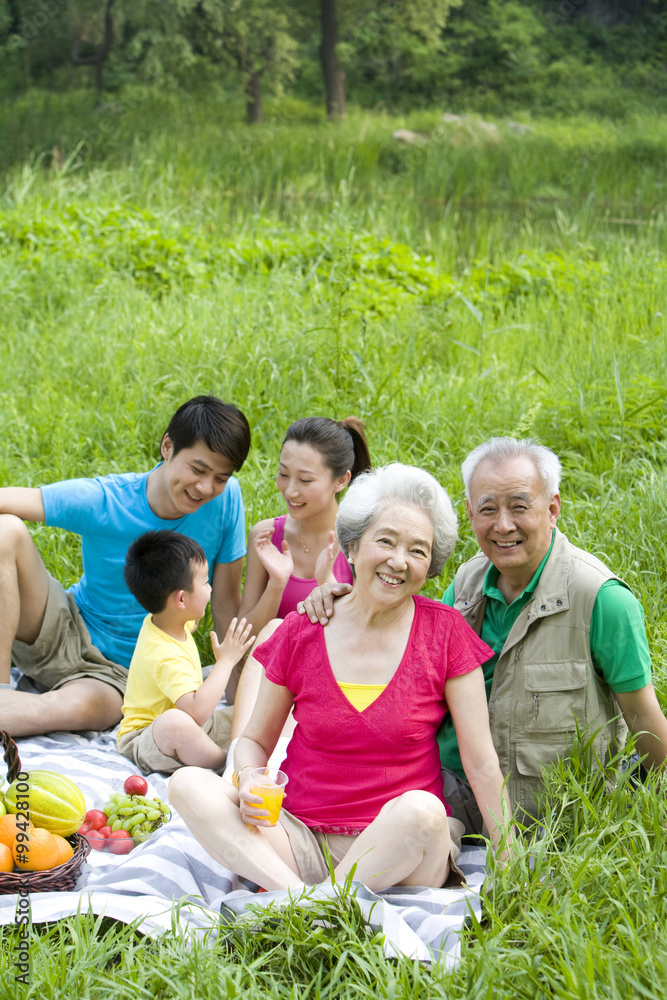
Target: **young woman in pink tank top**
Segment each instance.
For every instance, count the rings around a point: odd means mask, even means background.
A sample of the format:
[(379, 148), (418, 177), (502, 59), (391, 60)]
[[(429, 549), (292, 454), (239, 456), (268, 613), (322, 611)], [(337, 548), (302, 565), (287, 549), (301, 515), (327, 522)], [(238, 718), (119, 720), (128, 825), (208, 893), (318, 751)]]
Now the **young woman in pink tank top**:
[[(363, 425), (357, 417), (349, 417), (339, 422), (321, 416), (300, 419), (289, 426), (282, 445), (276, 481), (287, 507), (287, 514), (257, 522), (249, 534), (245, 582), (239, 615), (252, 623), (258, 644), (264, 641), (284, 618), (317, 586), (324, 582), (353, 583), (352, 571), (336, 540), (335, 529), (339, 495), (358, 474), (370, 468), (370, 458)], [(263, 670), (251, 657), (243, 668), (236, 691), (232, 739), (241, 734), (253, 710)], [(284, 734), (289, 735), (291, 721)]]
[(296, 421), (288, 428), (281, 450), (277, 476), (277, 486), (286, 503), (287, 513), (279, 517), (266, 519), (255, 524), (249, 535), (245, 582), (239, 616), (251, 621), (256, 635), (271, 619), (284, 618), (317, 586), (325, 582), (352, 582), (351, 570), (336, 541), (335, 526), (339, 495), (356, 476), (370, 467), (370, 458), (362, 422), (353, 416), (339, 422), (327, 418), (311, 417)]

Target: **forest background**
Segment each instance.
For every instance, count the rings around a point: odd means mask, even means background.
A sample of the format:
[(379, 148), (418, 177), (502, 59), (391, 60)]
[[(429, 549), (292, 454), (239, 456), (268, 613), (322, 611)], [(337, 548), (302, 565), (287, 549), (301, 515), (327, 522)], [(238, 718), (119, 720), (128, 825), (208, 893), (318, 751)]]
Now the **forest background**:
[(0, 93), (15, 95), (35, 86), (63, 92), (93, 82), (99, 93), (139, 82), (192, 90), (221, 82), (232, 92), (236, 83), (246, 94), (248, 120), (262, 120), (264, 94), (284, 92), (325, 103), (329, 114), (343, 114), (349, 97), (359, 106), (391, 111), (445, 104), (454, 112), (460, 107), (495, 113), (517, 103), (537, 109), (565, 112), (586, 110), (615, 115), (665, 96), (666, 74), (667, 12), (661, 0), (319, 0), (76, 0), (2, 0), (0, 7), (0, 56), (3, 68)]
[[(149, 0), (6, 0), (0, 4), (0, 483), (31, 486), (59, 479), (152, 467), (167, 419), (179, 403), (198, 392), (214, 392), (241, 405), (253, 428), (253, 448), (240, 475), (248, 523), (281, 511), (273, 475), (285, 426), (306, 414), (364, 418), (375, 463), (398, 459), (427, 467), (448, 488), (459, 514), (461, 538), (444, 574), (425, 588), (435, 598), (476, 547), (466, 520), (458, 466), (470, 448), (492, 434), (535, 435), (558, 452), (564, 464), (562, 526), (572, 541), (605, 559), (643, 601), (659, 699), (667, 707), (667, 262), (665, 254), (667, 23), (665, 4), (649, 0), (506, 0), (286, 3)], [(30, 997), (298, 997), (661, 998), (667, 996), (667, 858), (664, 784), (631, 789), (625, 776), (610, 796), (591, 776), (585, 744), (546, 779), (551, 798), (546, 837), (526, 841), (515, 863), (484, 892), (484, 923), (466, 929), (461, 966), (453, 973), (384, 957), (380, 938), (369, 933), (347, 902), (325, 913), (294, 911), (195, 947), (175, 933), (155, 941), (88, 915), (33, 929)], [(69, 584), (82, 572), (76, 537), (35, 525), (33, 534), (49, 568)], [(0, 998), (17, 996), (11, 965), (17, 931), (5, 927), (0, 936)], [(197, 641), (209, 655), (205, 627)]]

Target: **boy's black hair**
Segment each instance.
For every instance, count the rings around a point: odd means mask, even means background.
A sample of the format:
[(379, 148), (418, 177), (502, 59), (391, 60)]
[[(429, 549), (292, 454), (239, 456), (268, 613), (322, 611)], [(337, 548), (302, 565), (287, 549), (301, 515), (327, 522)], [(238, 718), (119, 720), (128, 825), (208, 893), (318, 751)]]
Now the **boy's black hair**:
[(205, 396), (201, 395), (193, 398), (181, 405), (173, 415), (165, 432), (172, 442), (174, 455), (184, 448), (191, 448), (201, 440), (211, 451), (222, 455), (231, 461), (235, 471), (240, 470), (248, 454), (251, 441), (250, 427), (244, 415), (237, 407), (211, 395)]
[(187, 536), (174, 531), (165, 529), (147, 531), (132, 542), (127, 551), (124, 569), (124, 577), (128, 588), (135, 598), (149, 613), (156, 614), (165, 609), (169, 595), (178, 590), (191, 590), (193, 582), (193, 565), (201, 565), (207, 562), (205, 552), (198, 543)]

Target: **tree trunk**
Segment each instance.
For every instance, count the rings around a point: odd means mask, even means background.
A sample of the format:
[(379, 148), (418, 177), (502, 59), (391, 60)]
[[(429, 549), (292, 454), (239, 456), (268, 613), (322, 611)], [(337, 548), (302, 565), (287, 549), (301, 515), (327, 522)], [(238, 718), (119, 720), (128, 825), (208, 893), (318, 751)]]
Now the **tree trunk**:
[(256, 124), (263, 122), (263, 111), (261, 81), (261, 73), (257, 71), (253, 71), (249, 76), (245, 84), (247, 124)]
[(112, 15), (111, 10), (116, 0), (107, 0), (105, 11), (104, 24), (104, 34), (102, 44), (97, 54), (96, 64), (96, 86), (99, 97), (103, 90), (103, 72), (104, 64), (109, 54), (113, 42), (114, 30)]
[(327, 114), (328, 118), (344, 117), (345, 111), (344, 73), (338, 61), (336, 49), (338, 38), (338, 32), (336, 6), (336, 0), (321, 0), (321, 17), (322, 35), (320, 53), (325, 85)]
[(104, 29), (102, 43), (92, 56), (83, 57), (79, 55), (81, 40), (77, 39), (72, 46), (71, 61), (73, 65), (95, 65), (95, 80), (98, 97), (103, 91), (103, 74), (104, 64), (109, 54), (113, 42), (114, 32), (112, 9), (116, 0), (106, 0), (104, 15)]

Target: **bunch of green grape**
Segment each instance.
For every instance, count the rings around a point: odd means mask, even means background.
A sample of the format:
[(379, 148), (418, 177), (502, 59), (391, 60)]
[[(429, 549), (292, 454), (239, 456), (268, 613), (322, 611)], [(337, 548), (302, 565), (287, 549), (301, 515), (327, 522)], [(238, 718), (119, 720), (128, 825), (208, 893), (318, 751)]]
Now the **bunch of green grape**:
[(122, 829), (128, 832), (131, 837), (141, 840), (145, 840), (170, 818), (170, 810), (166, 803), (158, 798), (150, 798), (140, 795), (128, 795), (124, 791), (111, 794), (103, 810), (107, 817), (107, 825), (111, 827), (112, 832)]

